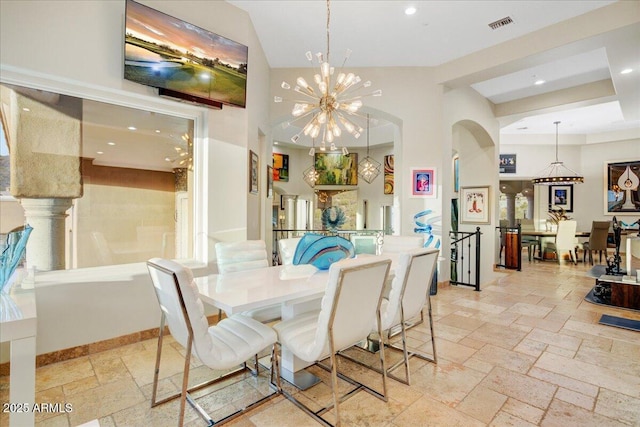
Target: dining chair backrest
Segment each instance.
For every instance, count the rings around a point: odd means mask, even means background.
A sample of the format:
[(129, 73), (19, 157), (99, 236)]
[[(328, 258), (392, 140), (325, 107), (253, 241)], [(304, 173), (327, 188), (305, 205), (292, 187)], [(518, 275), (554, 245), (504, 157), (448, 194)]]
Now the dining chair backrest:
[(405, 321), (419, 315), (425, 305), (429, 291), (438, 256), (439, 250), (432, 248), (420, 248), (400, 253), (394, 271), (394, 277), (386, 306), (381, 314), (382, 330), (386, 330), (400, 323), (402, 308)]
[(611, 225), (611, 221), (593, 221), (589, 239), (589, 250), (607, 250), (607, 241)]
[(334, 263), (330, 266), (327, 285), (321, 305), (314, 342), (309, 344), (309, 348), (304, 350), (305, 355), (304, 360), (311, 361), (321, 360), (322, 356), (329, 355), (331, 349), (328, 341), (332, 340), (334, 352), (345, 349), (366, 338), (371, 330), (371, 326), (376, 321), (381, 299), (382, 290), (390, 268), (391, 261), (387, 259), (380, 259), (376, 257), (364, 257), (347, 259)]
[(284, 265), (291, 265), (295, 254), (296, 248), (302, 237), (296, 237), (294, 238), (287, 238), (278, 240), (278, 247), (281, 263)]
[(398, 253), (414, 248), (420, 248), (424, 246), (424, 236), (402, 236), (384, 235), (383, 242), (381, 252), (386, 254), (393, 253)]
[(524, 231), (535, 231), (535, 227), (534, 222), (532, 219), (522, 219), (520, 220), (521, 230)]
[(558, 221), (558, 227), (556, 235), (555, 243), (558, 250), (573, 250), (576, 245), (576, 240), (575, 235), (577, 226), (577, 222), (573, 220)]
[(219, 357), (220, 353), (211, 351), (215, 346), (211, 336), (208, 332), (208, 321), (206, 317), (203, 304), (199, 297), (198, 289), (193, 279), (193, 275), (190, 269), (174, 261), (160, 258), (152, 258), (147, 264), (161, 310), (165, 314), (170, 333), (178, 343), (187, 348), (189, 336), (193, 337), (193, 348), (199, 359), (209, 367), (223, 369), (228, 368)]
[(219, 242), (215, 244), (218, 272), (221, 274), (267, 267), (270, 265), (265, 242), (261, 240), (248, 240), (237, 242)]

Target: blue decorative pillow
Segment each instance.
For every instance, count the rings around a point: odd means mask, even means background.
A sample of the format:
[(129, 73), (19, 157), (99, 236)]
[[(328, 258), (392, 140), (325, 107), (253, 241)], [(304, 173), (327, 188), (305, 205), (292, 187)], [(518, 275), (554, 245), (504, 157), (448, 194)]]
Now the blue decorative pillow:
[(350, 241), (338, 236), (325, 236), (311, 233), (307, 233), (301, 239), (296, 248), (292, 262), (294, 265), (305, 264), (310, 264), (321, 270), (328, 270), (331, 264), (340, 260), (354, 257), (355, 253), (354, 246)]

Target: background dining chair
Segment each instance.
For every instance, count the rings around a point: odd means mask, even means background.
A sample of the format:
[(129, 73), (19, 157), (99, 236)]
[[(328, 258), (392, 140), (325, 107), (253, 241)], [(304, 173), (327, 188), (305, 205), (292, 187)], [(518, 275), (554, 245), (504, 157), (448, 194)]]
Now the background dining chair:
[[(352, 396), (356, 390), (363, 389), (387, 402), (386, 372), (383, 349), (379, 354), (382, 368), (383, 393), (379, 393), (350, 378), (338, 373), (337, 353), (367, 338), (373, 324), (377, 321), (380, 327), (380, 314), (381, 292), (390, 268), (391, 260), (374, 257), (362, 257), (343, 260), (332, 264), (329, 269), (327, 285), (320, 310), (309, 312), (275, 324), (274, 328), (278, 334), (278, 342), (274, 347), (275, 362), (279, 357), (279, 345), (283, 346), (290, 350), (295, 356), (309, 363), (315, 363), (330, 357), (330, 368), (320, 366), (331, 372), (331, 386), (334, 403), (315, 411), (306, 406), (292, 395), (282, 389), (279, 376), (276, 377), (278, 390), (286, 397), (311, 416), (323, 424), (329, 423), (320, 416), (335, 407), (336, 426), (340, 424), (339, 402), (345, 399), (338, 396), (338, 377), (355, 386), (347, 395)], [(378, 328), (379, 334), (383, 332)]]
[(420, 248), (424, 246), (424, 237), (419, 235), (420, 236), (402, 236), (386, 235), (383, 237), (383, 241), (381, 250), (382, 254), (398, 253), (414, 248)]
[[(217, 266), (219, 274), (225, 274), (239, 271), (243, 271), (260, 268), (268, 268), (270, 265), (265, 242), (261, 240), (248, 240), (237, 242), (219, 242), (215, 244)], [(281, 306), (277, 304), (241, 313), (261, 322), (266, 323), (277, 320), (281, 317)], [(221, 311), (219, 310), (219, 318), (221, 318)]]
[[(558, 226), (556, 235), (555, 242), (548, 242), (545, 249), (555, 253), (557, 262), (560, 263), (563, 252), (568, 252), (571, 260), (575, 265), (577, 262), (577, 249), (578, 244), (575, 235), (577, 224), (576, 220), (564, 220), (558, 222)], [(576, 253), (575, 260), (574, 257), (574, 252)]]
[(593, 265), (593, 251), (599, 251), (599, 262), (602, 263), (602, 253), (604, 252), (606, 261), (607, 254), (609, 230), (611, 226), (611, 221), (593, 221), (592, 224), (589, 240), (582, 245), (584, 250), (583, 257), (583, 262), (586, 262), (586, 257), (588, 252), (590, 264)]
[[(272, 346), (277, 341), (276, 333), (269, 327), (244, 315), (235, 315), (221, 321), (214, 326), (209, 327), (191, 270), (176, 262), (160, 258), (154, 258), (146, 262), (162, 314), (158, 342), (151, 401), (152, 408), (180, 396), (179, 425), (183, 426), (186, 400), (187, 400), (210, 425), (216, 424), (188, 393), (243, 373), (248, 369), (246, 362), (256, 354)], [(181, 392), (158, 401), (156, 400), (163, 342), (165, 321), (172, 336), (186, 350)], [(189, 369), (192, 353), (207, 367), (216, 370), (227, 370), (241, 365), (229, 373), (200, 385), (188, 388)], [(262, 403), (277, 393), (272, 393), (257, 400), (246, 408)], [(243, 413), (245, 409), (241, 409), (219, 421), (227, 421)]]
[[(524, 236), (524, 234), (521, 238), (521, 243), (523, 248), (526, 247), (528, 251), (528, 259), (531, 263), (536, 250), (540, 245), (540, 241), (537, 237), (531, 236)], [(531, 219), (522, 218), (524, 219), (520, 219), (521, 233), (523, 234), (528, 231), (535, 231), (534, 221)]]
[(278, 250), (280, 258), (282, 265), (290, 265), (292, 264), (296, 248), (302, 237), (296, 237), (294, 238), (287, 238), (278, 240)]

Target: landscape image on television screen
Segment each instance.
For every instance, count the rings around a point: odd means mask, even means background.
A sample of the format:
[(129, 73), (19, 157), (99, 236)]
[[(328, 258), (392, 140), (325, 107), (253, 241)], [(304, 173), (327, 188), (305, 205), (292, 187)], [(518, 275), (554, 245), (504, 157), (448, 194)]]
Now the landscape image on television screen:
[(153, 87), (162, 88), (202, 98), (238, 106), (245, 107), (248, 51), (248, 47), (133, 1), (127, 0), (126, 9), (125, 56), (124, 75), (125, 79)]

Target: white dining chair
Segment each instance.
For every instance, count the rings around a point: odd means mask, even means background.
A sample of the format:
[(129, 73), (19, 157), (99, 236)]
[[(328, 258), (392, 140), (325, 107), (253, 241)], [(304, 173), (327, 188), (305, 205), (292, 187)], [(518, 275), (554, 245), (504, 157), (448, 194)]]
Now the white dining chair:
[[(387, 346), (403, 352), (403, 358), (387, 369), (387, 375), (392, 378), (408, 385), (410, 384), (409, 359), (414, 356), (437, 364), (437, 357), (430, 296), (430, 285), (436, 266), (439, 250), (434, 248), (417, 248), (400, 253), (395, 264), (394, 275), (388, 297), (384, 297), (381, 304), (381, 316), (382, 342)], [(426, 305), (428, 311), (432, 352), (432, 357), (416, 351), (408, 351), (406, 331), (424, 322), (424, 309)], [(361, 358), (355, 357), (349, 352), (343, 352), (341, 355), (359, 364), (380, 372), (379, 369), (364, 362)], [(373, 352), (378, 351), (380, 347), (376, 345), (369, 340), (361, 346), (354, 346), (355, 349)], [(398, 377), (391, 372), (404, 363), (405, 369), (405, 378)], [(391, 343), (390, 339), (401, 333), (401, 347)], [(377, 336), (377, 325), (373, 324), (370, 337)]]
[[(257, 321), (242, 315), (235, 315), (220, 321), (214, 326), (209, 326), (205, 314), (191, 270), (175, 261), (159, 258), (154, 258), (146, 262), (162, 314), (160, 325), (151, 401), (152, 408), (180, 396), (179, 426), (183, 426), (186, 403), (187, 400), (210, 426), (231, 420), (241, 414), (247, 409), (264, 402), (275, 395), (277, 391), (258, 399), (248, 406), (216, 422), (204, 410), (188, 393), (242, 374), (249, 369), (245, 362), (276, 343), (277, 336), (273, 329)], [(165, 322), (173, 338), (186, 350), (181, 389), (179, 393), (157, 401), (158, 382), (161, 360)], [(207, 367), (216, 370), (236, 369), (222, 376), (196, 386), (188, 388), (189, 372), (192, 353)]]
[[(248, 241), (230, 242), (219, 242), (215, 244), (216, 260), (219, 274), (225, 274), (235, 272), (269, 267), (270, 265), (265, 242), (261, 240), (246, 240)], [(281, 318), (281, 306), (276, 304), (241, 313), (254, 319), (264, 323), (272, 322)], [(219, 319), (221, 314), (219, 310)]]
[[(339, 352), (368, 337), (372, 324), (376, 322), (380, 325), (380, 314), (381, 292), (390, 268), (391, 260), (374, 257), (346, 259), (332, 264), (329, 269), (327, 285), (320, 310), (302, 314), (275, 324), (274, 328), (278, 335), (278, 342), (274, 347), (274, 359), (276, 363), (280, 355), (279, 346), (284, 346), (300, 359), (309, 363), (316, 363), (330, 357), (330, 368), (320, 364), (317, 365), (331, 372), (331, 386), (333, 397), (333, 403), (318, 410), (311, 409), (281, 387), (280, 376), (276, 376), (276, 387), (286, 397), (323, 425), (330, 423), (320, 416), (333, 408), (335, 409), (336, 425), (340, 425), (340, 414), (339, 403), (354, 394), (356, 390), (363, 389), (387, 402), (387, 390), (384, 351), (380, 351), (380, 362), (382, 367), (383, 393), (376, 391), (338, 372), (337, 356)], [(338, 377), (356, 387), (345, 396), (339, 397)]]
[[(384, 334), (382, 343), (403, 352), (403, 359), (388, 368), (388, 376), (410, 385), (409, 358), (414, 356), (437, 364), (437, 359), (430, 293), (431, 280), (435, 271), (439, 250), (421, 248), (404, 252), (399, 255), (394, 277), (388, 299), (383, 299), (381, 306), (381, 328)], [(428, 311), (432, 351), (432, 357), (422, 353), (408, 350), (406, 332), (408, 327), (412, 327), (424, 322), (424, 311), (425, 305)], [(401, 348), (389, 343), (390, 338), (398, 333), (393, 330), (399, 327), (401, 336)], [(390, 373), (403, 362), (405, 367), (405, 380)], [(419, 316), (421, 321), (409, 323)], [(376, 331), (375, 326), (371, 332)]]
[[(574, 220), (564, 220), (558, 222), (558, 226), (554, 242), (548, 242), (545, 249), (555, 253), (557, 262), (560, 263), (563, 252), (568, 252), (572, 263), (577, 264), (577, 249), (578, 243), (575, 235), (577, 226), (577, 222)], [(574, 259), (574, 252), (576, 253)]]
[(420, 248), (424, 246), (424, 237), (419, 235), (420, 236), (404, 236), (386, 235), (383, 237), (383, 241), (381, 249), (381, 254), (393, 254), (402, 252), (411, 249), (416, 248)]
[(287, 238), (278, 240), (278, 249), (280, 260), (283, 265), (292, 265), (293, 260), (297, 246), (301, 239), (301, 237), (296, 237), (294, 238)]

